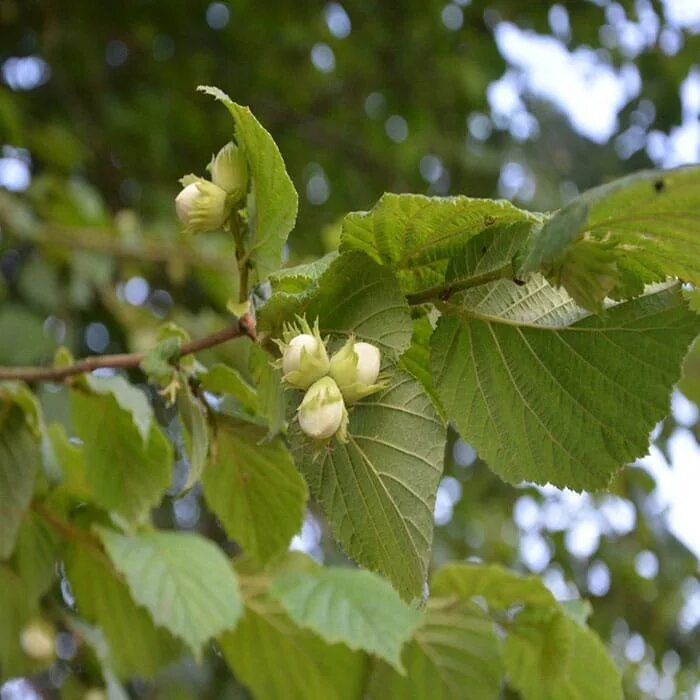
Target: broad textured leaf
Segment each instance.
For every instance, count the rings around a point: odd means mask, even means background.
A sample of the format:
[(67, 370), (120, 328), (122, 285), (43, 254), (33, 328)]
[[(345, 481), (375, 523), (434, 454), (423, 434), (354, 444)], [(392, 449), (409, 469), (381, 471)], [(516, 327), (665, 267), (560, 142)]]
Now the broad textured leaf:
[(226, 661), (238, 679), (250, 689), (254, 697), (269, 700), (356, 700), (363, 695), (367, 659), (365, 655), (351, 650), (343, 644), (328, 645), (311, 632), (297, 627), (273, 601), (258, 597), (248, 605), (235, 630), (221, 635), (218, 641)]
[(271, 275), (270, 280), (272, 292), (269, 298), (261, 309), (258, 318), (258, 328), (271, 331), (276, 335), (280, 334), (284, 322), (293, 320), (294, 315), (299, 313), (308, 302), (317, 293), (319, 282), (330, 266), (338, 258), (338, 253), (334, 251), (311, 263), (281, 270)]
[(385, 664), (378, 664), (371, 679), (368, 696), (374, 700), (461, 700), (467, 697), (471, 700), (495, 700), (499, 695), (503, 673), (500, 645), (494, 624), (476, 604), (435, 599), (428, 602), (423, 623), (416, 631), (413, 640), (406, 646), (402, 657), (407, 673), (402, 676)]
[(113, 396), (121, 408), (130, 413), (135, 424), (144, 441), (148, 439), (153, 417), (153, 411), (150, 403), (145, 393), (128, 382), (124, 377), (117, 375), (110, 377), (100, 377), (89, 374), (84, 377), (88, 387), (96, 394)]
[(671, 276), (700, 285), (700, 166), (692, 166), (666, 171), (643, 171), (585, 192), (551, 217), (540, 232), (533, 236), (529, 251), (520, 265), (521, 274), (542, 269), (559, 282), (583, 305), (593, 309), (607, 296), (619, 299), (641, 294), (645, 284), (662, 281)]
[(282, 439), (278, 437), (263, 443), (267, 431), (261, 428), (233, 420), (222, 419), (218, 423), (212, 461), (203, 475), (204, 496), (210, 508), (221, 521), (229, 537), (239, 543), (252, 558), (261, 563), (265, 563), (288, 548), (290, 540), (301, 528), (307, 496), (306, 484), (294, 465), (293, 460)]
[(295, 223), (298, 205), (298, 196), (291, 180), (288, 175), (281, 155), (272, 137), (257, 120), (248, 108), (236, 104), (224, 93), (216, 88), (200, 86), (201, 90), (221, 101), (233, 116), (235, 123), (235, 136), (238, 146), (243, 148), (249, 167), (252, 184), (252, 198), (254, 206), (249, 209), (251, 238), (250, 249), (258, 276), (262, 279), (280, 267), (282, 247)]
[(646, 453), (650, 429), (668, 412), (669, 393), (680, 374), (680, 367), (688, 347), (700, 329), (700, 316), (690, 311), (679, 287), (672, 286), (611, 308), (601, 316), (588, 315), (562, 290), (556, 290), (537, 274), (523, 287), (504, 280), (459, 294), (448, 303), (432, 340), (432, 368), (437, 391), (447, 414), (462, 435), (501, 477), (513, 484), (525, 480), (583, 489), (604, 489), (616, 471), (627, 462)]
[(300, 431), (295, 421), (290, 434), (294, 454), (315, 499), (319, 501), (331, 523), (333, 534), (350, 556), (363, 566), (386, 575), (404, 598), (410, 598), (422, 595), (432, 539), (435, 494), (442, 470), (445, 445), (445, 430), (424, 390), (411, 376), (400, 370), (390, 370), (387, 389), (356, 404), (350, 412), (349, 439), (347, 444), (336, 444), (316, 457), (316, 449)]
[(352, 649), (360, 649), (380, 657), (402, 672), (401, 648), (408, 640), (421, 619), (421, 614), (404, 603), (393, 589), (385, 580), (370, 572), (345, 568), (322, 568), (315, 571), (282, 575), (274, 580), (270, 590), (271, 594), (278, 599), (289, 616), (298, 625), (312, 630), (328, 643), (342, 642)]
[(253, 345), (250, 352), (249, 361), (250, 371), (256, 383), (257, 391), (257, 415), (261, 417), (268, 427), (268, 436), (272, 437), (284, 431), (286, 426), (287, 393), (283, 382), (281, 369), (273, 366), (269, 354), (257, 345)]
[[(621, 700), (623, 696), (620, 673), (598, 637), (593, 632), (572, 619), (562, 612), (544, 622), (526, 611), (517, 616), (515, 622), (510, 626), (504, 647), (504, 659), (509, 685), (518, 690), (524, 700), (588, 700), (592, 698), (603, 700)], [(564, 655), (560, 654), (563, 645), (570, 650)]]
[(430, 342), (434, 329), (428, 315), (423, 315), (413, 321), (413, 334), (410, 347), (401, 355), (398, 366), (410, 373), (414, 378), (418, 380), (430, 397), (437, 412), (444, 418), (444, 413), (438, 396), (435, 390), (435, 386), (432, 374), (430, 370)]
[(60, 423), (54, 422), (47, 427), (47, 433), (52, 451), (60, 472), (60, 482), (53, 492), (54, 499), (59, 495), (82, 501), (90, 501), (94, 498), (87, 481), (87, 473), (82, 446), (75, 444), (69, 440), (64, 426)]
[(56, 563), (58, 539), (47, 523), (38, 514), (28, 510), (23, 519), (18, 534), (15, 550), (10, 563), (23, 582), (24, 594), (31, 600), (37, 600), (49, 590), (56, 578)]
[(410, 343), (412, 329), (409, 308), (392, 273), (375, 262), (363, 253), (351, 252), (335, 258), (318, 282), (317, 289), (311, 294), (288, 295), (293, 301), (281, 314), (278, 306), (269, 314), (265, 305), (260, 311), (260, 325), (276, 334), (280, 332), (282, 320), (292, 321), (295, 314), (305, 314), (310, 324), (318, 318), (322, 334), (345, 336), (354, 333), (358, 339), (375, 344), (383, 351), (395, 357), (402, 353)]
[(257, 398), (255, 390), (247, 383), (236, 369), (223, 364), (216, 364), (207, 370), (207, 372), (199, 377), (203, 389), (218, 394), (227, 394), (232, 396), (248, 411), (254, 414), (257, 409)]
[(130, 537), (105, 529), (100, 529), (100, 535), (107, 551), (116, 568), (125, 576), (134, 600), (148, 609), (154, 621), (184, 641), (197, 657), (201, 656), (202, 647), (210, 638), (235, 625), (242, 612), (242, 607), (236, 575), (225, 555), (215, 544), (197, 534), (178, 532), (152, 532)]
[(523, 576), (497, 565), (487, 565), (467, 563), (453, 563), (440, 568), (431, 579), (431, 595), (442, 598), (456, 597), (467, 601), (477, 597), (482, 598), (490, 608), (497, 610), (506, 610), (515, 606), (530, 605), (545, 609), (554, 609), (557, 604), (552, 594), (545, 586), (540, 578), (535, 576)]
[(13, 551), (22, 518), (31, 501), (36, 477), (41, 461), (40, 449), (34, 425), (34, 420), (16, 400), (14, 396), (4, 392), (0, 386), (0, 560), (8, 558)]
[(385, 194), (370, 212), (350, 213), (343, 221), (341, 251), (361, 250), (378, 262), (391, 268), (398, 278), (403, 292), (414, 293), (425, 290), (443, 281), (449, 260), (473, 237), (492, 227), (517, 222), (527, 222), (534, 226), (539, 220), (538, 216), (522, 210), (503, 200), (475, 199), (461, 196), (444, 198), (405, 194)]
[(86, 466), (86, 479), (96, 502), (103, 507), (119, 514), (130, 521), (143, 519), (151, 508), (159, 502), (163, 492), (170, 485), (172, 462), (172, 447), (159, 427), (153, 422), (150, 426), (145, 440), (131, 411), (125, 410), (112, 393), (92, 394), (74, 390), (71, 397), (71, 415), (76, 432), (83, 442), (83, 453)]
[(24, 653), (19, 643), (21, 631), (30, 620), (35, 612), (36, 607), (27, 595), (25, 585), (21, 578), (7, 566), (0, 564), (0, 684), (9, 678), (31, 672), (32, 662)]
[(207, 462), (209, 450), (209, 428), (207, 420), (206, 408), (202, 403), (192, 392), (184, 379), (183, 386), (178, 393), (177, 403), (185, 434), (185, 443), (189, 458), (189, 473), (184, 489), (189, 489), (200, 479)]
[(127, 678), (136, 675), (151, 677), (163, 666), (176, 658), (182, 651), (176, 640), (165, 630), (156, 626), (146, 610), (135, 603), (126, 586), (117, 575), (106, 556), (96, 548), (82, 545), (70, 545), (65, 552), (66, 573), (81, 617), (99, 626), (107, 640), (109, 665), (120, 678)]

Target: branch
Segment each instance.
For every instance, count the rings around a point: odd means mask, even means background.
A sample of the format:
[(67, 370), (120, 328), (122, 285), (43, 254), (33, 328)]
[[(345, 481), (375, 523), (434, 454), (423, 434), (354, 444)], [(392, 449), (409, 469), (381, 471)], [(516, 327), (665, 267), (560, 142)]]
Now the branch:
[[(0, 380), (14, 380), (60, 382), (72, 376), (101, 368), (121, 369), (138, 367), (145, 357), (145, 352), (92, 356), (79, 360), (72, 364), (65, 367), (0, 367)], [(249, 314), (245, 314), (234, 324), (210, 335), (183, 344), (179, 353), (179, 357), (187, 355), (216, 346), (237, 337), (247, 336), (255, 342), (257, 337), (254, 318)]]
[(407, 295), (406, 298), (409, 305), (417, 305), (436, 300), (445, 301), (456, 292), (480, 286), (489, 282), (508, 278), (512, 279), (513, 271), (512, 263), (509, 262), (502, 267), (476, 276), (438, 285), (423, 291)]

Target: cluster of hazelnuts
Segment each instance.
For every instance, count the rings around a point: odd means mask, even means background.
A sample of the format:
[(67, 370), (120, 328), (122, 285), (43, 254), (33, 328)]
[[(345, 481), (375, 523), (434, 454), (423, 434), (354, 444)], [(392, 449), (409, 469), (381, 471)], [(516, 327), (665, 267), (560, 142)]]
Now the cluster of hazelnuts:
[[(358, 342), (351, 336), (342, 348), (329, 358), (325, 342), (320, 336), (317, 320), (313, 329), (300, 317), (297, 324), (287, 325), (283, 333), (284, 340), (277, 341), (282, 353), (279, 365), (283, 371), (283, 381), (289, 386), (306, 392), (297, 412), (300, 428), (315, 441), (323, 442), (335, 437), (342, 442), (347, 441), (348, 407), (355, 402), (386, 387), (386, 382), (380, 379), (381, 354), (379, 349), (370, 343)], [(249, 180), (248, 165), (243, 150), (231, 141), (218, 152), (207, 166), (211, 180), (190, 174), (181, 179), (182, 189), (175, 201), (177, 214), (189, 233), (201, 233), (220, 229), (225, 226), (231, 215), (245, 200)]]
[(283, 373), (283, 381), (291, 387), (306, 391), (297, 411), (299, 424), (303, 432), (317, 441), (326, 441), (335, 436), (341, 442), (347, 441), (348, 407), (358, 400), (385, 388), (386, 382), (380, 379), (381, 354), (379, 349), (370, 343), (358, 342), (351, 336), (343, 346), (329, 358), (325, 342), (320, 336), (317, 320), (312, 330), (305, 319), (299, 319), (299, 325), (290, 325), (285, 328), (282, 341), (277, 341), (283, 355), (279, 363)]

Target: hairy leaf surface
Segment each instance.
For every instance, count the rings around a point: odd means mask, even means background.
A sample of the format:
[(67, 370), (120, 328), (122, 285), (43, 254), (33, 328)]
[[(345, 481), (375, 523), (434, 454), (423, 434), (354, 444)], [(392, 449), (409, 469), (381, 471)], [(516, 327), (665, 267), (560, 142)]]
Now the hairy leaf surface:
[(693, 338), (700, 330), (700, 316), (689, 310), (679, 286), (673, 286), (611, 308), (600, 316), (588, 315), (562, 290), (555, 290), (542, 278), (536, 275), (523, 287), (504, 280), (463, 293), (448, 304), (432, 340), (432, 366), (436, 389), (447, 414), (462, 435), (503, 479), (515, 483), (525, 480), (583, 489), (605, 488), (615, 472), (627, 462), (647, 453), (649, 431), (667, 413), (670, 390), (679, 377), (681, 363)]
[(330, 521), (334, 536), (359, 564), (387, 576), (404, 598), (420, 597), (425, 582), (432, 538), (435, 494), (442, 471), (445, 443), (445, 430), (424, 390), (411, 376), (400, 370), (389, 370), (389, 388), (356, 404), (350, 412), (349, 439), (347, 444), (335, 444), (317, 456), (315, 446), (303, 435), (295, 422), (290, 432), (293, 452), (314, 497), (319, 501)]

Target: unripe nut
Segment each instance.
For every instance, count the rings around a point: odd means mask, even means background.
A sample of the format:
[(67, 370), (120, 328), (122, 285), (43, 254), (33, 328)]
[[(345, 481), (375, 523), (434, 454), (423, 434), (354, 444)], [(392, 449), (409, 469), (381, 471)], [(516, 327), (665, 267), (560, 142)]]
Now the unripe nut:
[(374, 384), (377, 380), (379, 375), (381, 362), (381, 354), (379, 349), (374, 345), (364, 342), (358, 342), (353, 346), (358, 358), (356, 374), (356, 381), (361, 384), (368, 385)]
[(316, 381), (328, 374), (329, 368), (329, 360), (325, 344), (320, 334), (317, 322), (312, 329), (304, 319), (299, 318), (299, 325), (288, 325), (284, 333), (284, 341), (276, 341), (282, 352), (282, 359), (276, 364), (283, 369), (283, 379), (289, 386), (303, 390), (307, 389)]
[(303, 400), (298, 409), (298, 417), (300, 426), (304, 433), (313, 438), (319, 440), (329, 439), (337, 434), (341, 441), (345, 439), (345, 431), (347, 420), (347, 414), (341, 393), (334, 380), (329, 377), (323, 377), (313, 384), (306, 393)]
[(284, 375), (294, 371), (300, 370), (302, 352), (305, 351), (309, 354), (312, 355), (318, 351), (320, 342), (313, 335), (304, 333), (292, 338), (284, 351), (282, 367)]
[(240, 202), (244, 197), (247, 189), (248, 177), (248, 164), (242, 150), (230, 141), (212, 159), (208, 167), (213, 183), (231, 195), (236, 202)]
[(189, 176), (182, 179), (187, 182), (174, 201), (178, 217), (190, 233), (198, 233), (220, 229), (228, 217), (230, 206), (227, 193), (215, 184), (201, 178), (193, 178)]
[(386, 385), (385, 381), (379, 381), (381, 362), (381, 354), (379, 349), (370, 343), (362, 342), (355, 342), (354, 337), (350, 337), (343, 347), (331, 357), (329, 371), (330, 375), (336, 382), (342, 393), (344, 399), (347, 404), (351, 404), (383, 389)]

